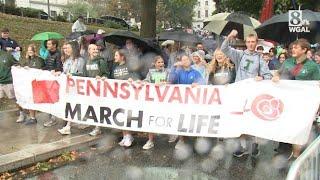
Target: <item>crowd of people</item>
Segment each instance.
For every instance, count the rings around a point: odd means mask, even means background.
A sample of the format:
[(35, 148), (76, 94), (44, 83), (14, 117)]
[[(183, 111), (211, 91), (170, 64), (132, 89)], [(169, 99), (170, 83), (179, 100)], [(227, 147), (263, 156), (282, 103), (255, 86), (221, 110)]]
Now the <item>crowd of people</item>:
[[(38, 51), (36, 44), (30, 44), (24, 51), (24, 55), (18, 60), (12, 56), (12, 51), (23, 51), (19, 44), (9, 37), (9, 30), (4, 27), (1, 31), (0, 47), (0, 98), (6, 97), (10, 99), (15, 98), (12, 82), (11, 67), (16, 66), (23, 68), (33, 68), (51, 71), (56, 77), (63, 73), (69, 76), (80, 76), (101, 79), (112, 79), (145, 82), (159, 84), (187, 84), (192, 86), (203, 85), (225, 85), (253, 77), (256, 81), (269, 80), (276, 82), (282, 79), (297, 80), (320, 80), (320, 51), (315, 52), (311, 50), (309, 42), (304, 39), (299, 39), (291, 43), (289, 47), (280, 51), (272, 47), (266, 54), (261, 47), (257, 47), (258, 38), (254, 33), (247, 36), (245, 40), (246, 50), (240, 50), (230, 46), (230, 42), (236, 38), (238, 33), (235, 29), (228, 35), (220, 47), (211, 54), (206, 51), (202, 43), (198, 43), (194, 46), (185, 46), (180, 42), (167, 43), (162, 49), (162, 54), (150, 54), (141, 50), (129, 37), (123, 47), (115, 48), (101, 40), (86, 42), (84, 37), (74, 41), (65, 41), (60, 48), (58, 40), (50, 39), (43, 43)], [(233, 156), (240, 157), (248, 153), (250, 148), (253, 156), (258, 156), (260, 151), (257, 138), (243, 135), (239, 139), (239, 148)], [(36, 112), (32, 110), (24, 110), (19, 106), (20, 113), (16, 122), (31, 125), (37, 123)], [(123, 139), (119, 142), (120, 146), (130, 147), (134, 140), (132, 131), (122, 131)], [(185, 142), (186, 137), (170, 135), (167, 142), (174, 142), (178, 141), (175, 147), (180, 148)], [(65, 126), (57, 131), (63, 135), (71, 135), (71, 127), (75, 125), (70, 122), (66, 122)], [(149, 132), (147, 141), (143, 149), (153, 148), (155, 144), (155, 135)], [(43, 125), (48, 128), (57, 124), (57, 118), (50, 114)], [(291, 157), (295, 158), (299, 156), (302, 147), (294, 145)], [(97, 126), (89, 134), (93, 136), (101, 135), (101, 128)], [(248, 148), (249, 144), (253, 147)]]

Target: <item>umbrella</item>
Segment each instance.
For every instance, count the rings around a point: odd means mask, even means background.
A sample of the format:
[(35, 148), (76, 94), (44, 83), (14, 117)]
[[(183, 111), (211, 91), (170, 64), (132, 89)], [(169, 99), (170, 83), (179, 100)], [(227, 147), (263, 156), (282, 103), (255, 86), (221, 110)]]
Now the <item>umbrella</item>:
[(306, 28), (303, 30), (309, 30), (310, 32), (289, 32), (291, 27), (291, 31), (294, 29), (296, 30), (297, 29), (293, 26), (289, 26), (289, 12), (274, 16), (270, 19), (266, 21), (257, 28), (256, 28), (259, 38), (267, 39), (269, 40), (273, 40), (279, 43), (283, 43), (286, 44), (291, 42), (297, 39), (298, 38), (304, 38), (308, 40), (312, 43), (315, 43), (320, 41), (320, 14), (319, 12), (315, 12), (308, 10), (302, 10), (302, 18), (301, 20), (305, 22), (305, 24), (297, 28)]
[(176, 31), (172, 32), (163, 32), (159, 34), (158, 39), (159, 40), (172, 40), (182, 42), (189, 42), (194, 43), (201, 42), (201, 39), (196, 35), (192, 34), (182, 31)]
[(262, 39), (259, 39), (258, 42), (257, 46), (262, 46), (264, 49), (263, 53), (264, 52), (265, 53), (269, 52), (270, 48), (274, 47), (274, 44), (271, 42), (266, 41)]
[(150, 41), (145, 40), (139, 36), (135, 34), (130, 31), (115, 31), (108, 34), (104, 37), (104, 40), (109, 43), (114, 44), (121, 47), (125, 46), (127, 38), (133, 40), (133, 43), (144, 50), (145, 52), (150, 51), (157, 52), (155, 53), (160, 53), (160, 48), (156, 47), (154, 44), (149, 42)]
[(63, 35), (60, 34), (55, 32), (41, 32), (43, 33), (39, 33), (33, 36), (31, 40), (38, 40), (43, 41), (51, 39), (62, 39), (64, 38)]
[(202, 42), (205, 49), (211, 52), (212, 52), (216, 49), (218, 45), (217, 41), (212, 38), (207, 38), (203, 39), (203, 42)]
[(174, 43), (174, 41), (172, 40), (167, 40), (163, 42), (162, 41), (161, 46), (173, 45)]
[(66, 39), (71, 41), (72, 40), (76, 40), (83, 35), (82, 34), (81, 32), (73, 32), (69, 34), (66, 38)]
[(255, 33), (254, 28), (258, 27), (261, 23), (259, 21), (253, 18), (243, 14), (235, 12), (236, 13), (219, 13), (215, 15), (210, 18), (211, 21), (203, 28), (209, 31), (213, 32), (219, 35), (227, 35), (232, 31), (230, 30), (236, 29), (238, 32), (239, 38), (242, 39), (251, 33)]
[(96, 34), (95, 32), (91, 30), (86, 30), (88, 31), (80, 32), (73, 32), (69, 34), (66, 38), (66, 39), (71, 41), (72, 40), (76, 40), (80, 37), (82, 36)]

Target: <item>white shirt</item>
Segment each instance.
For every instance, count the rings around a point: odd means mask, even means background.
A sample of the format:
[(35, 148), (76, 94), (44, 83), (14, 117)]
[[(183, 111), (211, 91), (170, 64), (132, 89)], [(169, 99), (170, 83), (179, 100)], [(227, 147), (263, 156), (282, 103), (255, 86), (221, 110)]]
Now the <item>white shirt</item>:
[(86, 27), (84, 23), (79, 21), (78, 19), (73, 25), (72, 28), (72, 32), (82, 32), (86, 31), (87, 28)]

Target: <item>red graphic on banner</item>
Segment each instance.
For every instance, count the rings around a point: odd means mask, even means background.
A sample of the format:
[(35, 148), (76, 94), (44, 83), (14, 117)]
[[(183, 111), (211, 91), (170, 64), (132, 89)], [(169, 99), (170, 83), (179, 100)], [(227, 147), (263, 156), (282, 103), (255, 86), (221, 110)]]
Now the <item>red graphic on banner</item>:
[(33, 80), (32, 83), (33, 101), (38, 104), (41, 103), (46, 103), (53, 104), (59, 101), (59, 90), (60, 86), (58, 82), (54, 80), (55, 81), (46, 80), (36, 81), (38, 80)]
[(284, 105), (282, 101), (279, 99), (267, 94), (263, 94), (257, 97), (256, 97), (252, 103), (251, 110), (254, 115), (263, 120), (270, 121), (272, 121), (278, 119), (282, 113), (284, 109)]

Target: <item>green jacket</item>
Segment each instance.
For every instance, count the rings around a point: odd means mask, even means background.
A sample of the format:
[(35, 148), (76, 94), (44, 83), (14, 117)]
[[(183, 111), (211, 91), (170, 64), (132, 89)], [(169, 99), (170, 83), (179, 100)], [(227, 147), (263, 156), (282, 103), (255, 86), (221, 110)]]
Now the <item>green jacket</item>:
[(11, 67), (12, 66), (18, 63), (11, 54), (8, 53), (4, 51), (0, 50), (0, 84), (12, 84), (12, 80)]
[(22, 65), (20, 66), (27, 66), (31, 68), (42, 69), (45, 67), (45, 63), (43, 59), (39, 57), (36, 56), (36, 57), (31, 58), (27, 59), (23, 59), (20, 64)]
[(108, 70), (107, 64), (105, 60), (101, 57), (97, 57), (92, 60), (87, 60), (85, 67), (84, 74), (87, 77), (91, 77), (95, 78), (97, 76), (109, 78), (110, 76), (110, 72)]
[(304, 60), (301, 64), (296, 64), (296, 62), (295, 58), (290, 58), (286, 60), (285, 60), (283, 64), (279, 70), (278, 71), (279, 75), (280, 74), (281, 79), (296, 80), (320, 80), (320, 69), (319, 69), (317, 64), (313, 61), (308, 59)]

